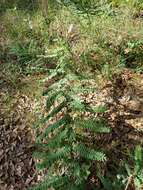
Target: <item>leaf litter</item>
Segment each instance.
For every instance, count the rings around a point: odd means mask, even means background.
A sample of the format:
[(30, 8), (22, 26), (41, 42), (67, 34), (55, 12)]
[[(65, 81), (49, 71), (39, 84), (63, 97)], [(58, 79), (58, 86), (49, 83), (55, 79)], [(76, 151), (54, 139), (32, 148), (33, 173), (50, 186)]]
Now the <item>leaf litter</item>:
[[(42, 180), (45, 174), (36, 171), (35, 161), (32, 156), (34, 149), (35, 135), (31, 127), (38, 117), (45, 114), (45, 99), (41, 97), (40, 103), (34, 99), (25, 95), (17, 93), (12, 97), (12, 102), (9, 107), (6, 102), (6, 91), (0, 93), (0, 165), (0, 190), (26, 190), (30, 186)], [(142, 99), (143, 95), (143, 74), (139, 75), (125, 69), (120, 75), (116, 74), (113, 77), (112, 81), (106, 81), (104, 86), (100, 87), (96, 92), (84, 95), (80, 94), (81, 98), (89, 104), (96, 107), (101, 106), (107, 106), (107, 111), (104, 113), (98, 113), (93, 116), (97, 117), (104, 116), (108, 125), (112, 128), (112, 132), (107, 135), (100, 135), (96, 142), (99, 147), (104, 147), (109, 153), (112, 161), (112, 155), (115, 160), (115, 153), (116, 155), (116, 159), (122, 159), (126, 154), (126, 148), (133, 150), (136, 144), (143, 144), (143, 132), (142, 134), (143, 126), (143, 103)], [(90, 117), (89, 113), (83, 113), (84, 117)], [(111, 160), (108, 164), (108, 169), (110, 169), (112, 162)], [(93, 81), (91, 85), (96, 85)]]

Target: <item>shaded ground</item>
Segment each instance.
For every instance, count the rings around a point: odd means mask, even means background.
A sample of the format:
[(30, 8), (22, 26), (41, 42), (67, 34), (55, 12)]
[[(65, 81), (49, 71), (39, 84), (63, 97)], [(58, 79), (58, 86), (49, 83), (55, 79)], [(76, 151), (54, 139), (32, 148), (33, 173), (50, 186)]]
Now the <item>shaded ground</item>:
[(16, 190), (25, 189), (37, 181), (37, 177), (38, 177), (37, 173), (35, 169), (35, 164), (32, 155), (34, 147), (34, 135), (32, 130), (32, 126), (34, 123), (39, 110), (37, 110), (36, 114), (36, 109), (38, 109), (38, 99), (39, 95), (41, 94), (42, 88), (39, 83), (40, 76), (35, 78), (28, 78), (21, 82), (21, 89), (15, 89), (17, 90), (12, 89), (9, 85), (5, 83), (1, 89), (0, 94), (0, 190)]
[[(109, 171), (115, 178), (118, 172), (119, 168), (124, 167), (124, 162), (128, 161), (133, 168), (133, 164), (131, 160), (130, 154), (134, 152), (136, 145), (140, 145), (143, 146), (143, 75), (134, 73), (126, 70), (120, 75), (116, 75), (113, 77), (113, 81), (106, 83), (104, 87), (101, 88), (99, 94), (97, 93), (91, 94), (86, 97), (87, 102), (93, 105), (104, 105), (104, 104), (108, 106), (108, 111), (102, 115), (108, 120), (108, 124), (111, 128), (112, 132), (108, 134), (98, 136), (97, 138), (93, 138), (98, 147), (104, 150), (107, 154), (108, 160), (105, 167), (105, 164), (102, 169), (103, 175), (108, 176)], [(96, 181), (97, 176), (96, 175), (96, 168), (93, 167), (93, 173), (91, 177), (91, 187), (92, 185), (92, 181)], [(127, 190), (136, 190), (133, 180), (128, 186)], [(100, 187), (100, 183), (98, 181), (96, 185)], [(111, 178), (112, 182), (115, 180)], [(93, 189), (92, 187), (88, 189)]]

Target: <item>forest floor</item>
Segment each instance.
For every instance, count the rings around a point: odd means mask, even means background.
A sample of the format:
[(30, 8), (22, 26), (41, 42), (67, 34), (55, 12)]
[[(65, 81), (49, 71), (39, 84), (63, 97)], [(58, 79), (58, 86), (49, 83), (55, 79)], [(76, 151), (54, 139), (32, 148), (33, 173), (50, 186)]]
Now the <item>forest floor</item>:
[(38, 118), (39, 111), (38, 110), (40, 105), (42, 108), (42, 100), (41, 95), (43, 90), (43, 86), (39, 82), (44, 76), (33, 76), (31, 77), (26, 77), (22, 80), (20, 86), (22, 87), (19, 89), (13, 89), (6, 83), (1, 86), (0, 95), (0, 116), (1, 114), (0, 121), (0, 137), (1, 135), (0, 144), (0, 190), (5, 190), (26, 189), (31, 184), (37, 181), (38, 176), (35, 170), (35, 165), (34, 161), (32, 157), (33, 149), (35, 140), (33, 131), (32, 126), (36, 121), (36, 117)]
[[(43, 174), (36, 172), (35, 161), (32, 157), (32, 153), (34, 149), (34, 130), (30, 127), (34, 124), (41, 113), (42, 109), (44, 113), (45, 99), (42, 95), (45, 84), (44, 82), (39, 82), (46, 76), (42, 75), (43, 76), (37, 76), (25, 77), (21, 82), (21, 89), (13, 89), (6, 83), (1, 86), (0, 95), (0, 136), (1, 136), (0, 143), (0, 190), (24, 190), (41, 179)], [(88, 103), (94, 105), (101, 105), (106, 104), (108, 107), (108, 111), (104, 115), (108, 120), (109, 124), (113, 131), (108, 135), (99, 137), (99, 146), (108, 148), (110, 153), (110, 162), (114, 161), (114, 162), (118, 163), (118, 159), (122, 159), (122, 157), (126, 157), (126, 149), (132, 150), (136, 144), (143, 144), (143, 74), (138, 74), (126, 69), (120, 75), (116, 75), (113, 77), (113, 81), (102, 81), (102, 86), (95, 92), (82, 97)], [(108, 163), (109, 168), (112, 167), (112, 163)], [(88, 118), (88, 113), (86, 113), (86, 114)]]
[[(36, 184), (44, 178), (44, 172), (39, 172), (36, 167), (37, 160), (32, 156), (35, 149), (35, 143), (36, 131), (33, 127), (39, 119), (47, 114), (46, 109), (46, 97), (41, 94), (49, 87), (49, 81), (45, 82), (47, 76), (55, 66), (59, 65), (62, 72), (67, 74), (65, 70), (69, 68), (88, 78), (88, 86), (93, 86), (96, 91), (92, 93), (80, 94), (85, 103), (96, 107), (105, 105), (107, 109), (104, 113), (94, 113), (94, 117), (98, 116), (104, 119), (111, 130), (109, 134), (101, 134), (95, 139), (98, 149), (107, 153), (107, 161), (102, 170), (103, 177), (111, 176), (114, 185), (114, 181), (118, 174), (117, 170), (123, 167), (125, 171), (125, 161), (129, 162), (129, 166), (134, 173), (135, 166), (130, 162), (134, 154), (136, 145), (143, 147), (143, 50), (142, 32), (143, 26), (142, 12), (136, 15), (133, 10), (128, 7), (124, 8), (121, 6), (120, 10), (115, 9), (111, 10), (111, 15), (101, 14), (93, 16), (89, 19), (87, 14), (83, 15), (75, 12), (64, 7), (61, 9), (51, 9), (50, 18), (48, 24), (43, 14), (43, 10), (39, 9), (31, 13), (28, 9), (22, 10), (15, 7), (11, 8), (6, 8), (0, 19), (1, 24), (0, 29), (1, 36), (0, 39), (0, 190), (26, 190), (30, 187)], [(89, 185), (87, 190), (94, 190), (90, 186), (93, 182), (102, 185), (94, 171), (91, 179), (88, 180)], [(126, 190), (135, 190), (133, 181)], [(84, 117), (90, 117), (90, 112), (85, 112)], [(113, 189), (117, 190), (115, 185)]]

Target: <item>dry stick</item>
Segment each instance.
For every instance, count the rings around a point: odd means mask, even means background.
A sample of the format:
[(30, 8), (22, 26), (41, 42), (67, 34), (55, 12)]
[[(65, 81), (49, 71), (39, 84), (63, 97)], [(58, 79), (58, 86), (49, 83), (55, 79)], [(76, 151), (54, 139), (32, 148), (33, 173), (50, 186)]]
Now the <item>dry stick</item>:
[(133, 176), (134, 175), (130, 175), (128, 178), (127, 184), (126, 185), (125, 190), (128, 190), (128, 188), (132, 180)]
[(39, 0), (39, 6), (40, 6), (44, 17), (47, 18), (48, 14), (48, 0)]

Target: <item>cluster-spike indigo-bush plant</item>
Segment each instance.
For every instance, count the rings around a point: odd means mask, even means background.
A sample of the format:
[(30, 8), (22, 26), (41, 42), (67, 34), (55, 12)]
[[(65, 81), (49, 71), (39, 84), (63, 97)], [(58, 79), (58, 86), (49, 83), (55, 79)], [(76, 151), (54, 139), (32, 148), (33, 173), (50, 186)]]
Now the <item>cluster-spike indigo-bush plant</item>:
[[(92, 88), (87, 88), (81, 84), (86, 80), (80, 76), (74, 74), (70, 67), (68, 67), (69, 60), (70, 54), (65, 46), (56, 49), (53, 54), (49, 55), (49, 58), (58, 57), (57, 67), (52, 71), (50, 77), (59, 78), (45, 91), (44, 95), (47, 96), (47, 101), (46, 105), (48, 112), (47, 116), (41, 118), (36, 126), (37, 130), (42, 126), (44, 126), (42, 132), (37, 133), (37, 141), (36, 139), (37, 150), (34, 154), (41, 161), (36, 165), (40, 169), (48, 169), (47, 174), (43, 182), (42, 182), (37, 186), (33, 188), (36, 190), (46, 190), (51, 187), (58, 190), (83, 189), (85, 188), (86, 183), (91, 171), (90, 170), (92, 163), (96, 161), (102, 162), (106, 161), (106, 157), (104, 153), (99, 150), (97, 152), (95, 142), (90, 141), (90, 134), (105, 133), (109, 133), (109, 128), (106, 127), (104, 121), (98, 120), (92, 117), (85, 119), (82, 113), (87, 111), (93, 113), (98, 112), (98, 109), (94, 109), (83, 101), (82, 101), (78, 93), (82, 93), (93, 90)], [(99, 109), (100, 111), (103, 109)]]

